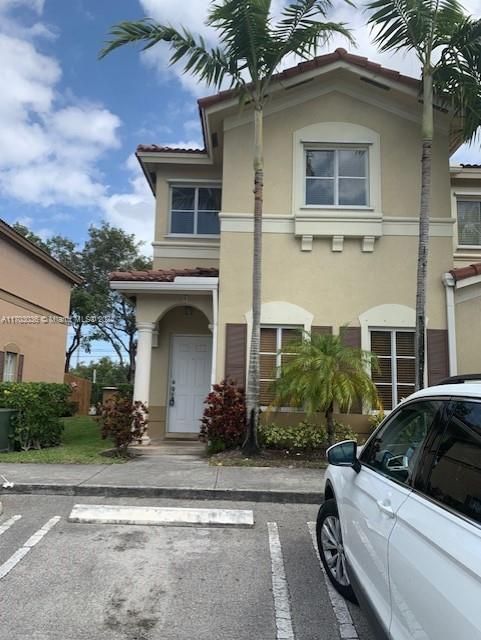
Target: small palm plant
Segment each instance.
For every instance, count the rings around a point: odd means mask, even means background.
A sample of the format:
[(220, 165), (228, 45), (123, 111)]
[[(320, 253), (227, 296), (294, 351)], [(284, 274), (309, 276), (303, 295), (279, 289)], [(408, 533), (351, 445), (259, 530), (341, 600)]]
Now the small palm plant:
[(325, 414), (329, 446), (334, 442), (334, 421), (333, 416), (335, 405), (342, 411), (349, 411), (354, 402), (359, 399), (375, 408), (380, 406), (376, 387), (372, 381), (369, 372), (377, 369), (377, 359), (375, 355), (361, 349), (343, 345), (341, 336), (303, 332), (298, 339), (288, 344), (283, 350), (286, 355), (279, 377), (273, 384), (275, 396), (273, 404), (278, 407), (283, 406), (292, 406), (304, 409), (307, 415), (311, 417), (321, 412)]
[[(212, 3), (205, 23), (217, 31), (219, 44), (210, 48), (201, 36), (194, 35), (185, 27), (179, 29), (147, 19), (134, 22), (123, 22), (110, 29), (111, 39), (99, 54), (101, 58), (121, 46), (136, 43), (143, 43), (143, 50), (162, 42), (167, 43), (172, 53), (169, 64), (183, 63), (185, 73), (189, 72), (216, 89), (228, 86), (236, 92), (241, 105), (251, 107), (254, 125), (253, 165), (254, 199), (253, 265), (252, 278), (252, 328), (246, 398), (248, 422), (244, 451), (250, 455), (258, 452), (257, 429), (259, 406), (259, 357), (261, 301), (262, 228), (264, 171), (263, 150), (263, 122), (264, 108), (276, 73), (287, 57), (293, 55), (308, 60), (337, 33), (343, 36), (350, 42), (354, 41), (346, 24), (327, 21), (327, 15), (335, 3), (330, 0), (295, 0), (283, 6), (280, 17), (275, 21), (272, 14), (272, 0), (221, 0)], [(352, 0), (343, 0), (350, 5)]]

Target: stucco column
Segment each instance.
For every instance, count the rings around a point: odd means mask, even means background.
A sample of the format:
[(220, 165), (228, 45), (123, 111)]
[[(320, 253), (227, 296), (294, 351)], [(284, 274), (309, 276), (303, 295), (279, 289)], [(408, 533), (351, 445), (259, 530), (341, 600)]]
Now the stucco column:
[(449, 370), (450, 376), (457, 375), (457, 347), (456, 324), (455, 299), (455, 287), (456, 283), (451, 273), (448, 272), (443, 275), (443, 282), (445, 287), (446, 299), (446, 311), (448, 335), (449, 361)]
[[(150, 381), (153, 333), (155, 326), (153, 323), (143, 322), (138, 322), (137, 325), (138, 336), (134, 388), (134, 401), (141, 401), (148, 407), (150, 391)], [(150, 444), (150, 439), (146, 431), (142, 438), (142, 444)]]

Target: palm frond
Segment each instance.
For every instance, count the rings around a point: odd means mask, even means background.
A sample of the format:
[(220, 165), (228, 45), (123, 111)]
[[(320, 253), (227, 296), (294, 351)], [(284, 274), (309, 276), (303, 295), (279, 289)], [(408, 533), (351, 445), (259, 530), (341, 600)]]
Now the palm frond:
[(453, 133), (461, 142), (472, 142), (477, 138), (481, 124), (481, 20), (475, 20), (465, 16), (451, 26), (451, 32), (442, 51), (442, 55), (434, 70), (434, 83), (437, 91), (448, 97), (449, 106), (453, 110), (455, 127)]
[(244, 82), (242, 76), (242, 70), (237, 63), (236, 59), (226, 56), (225, 51), (219, 47), (209, 49), (201, 36), (195, 36), (184, 27), (180, 32), (172, 27), (159, 24), (149, 18), (133, 22), (123, 22), (113, 27), (109, 32), (112, 38), (100, 52), (99, 57), (103, 58), (112, 51), (122, 46), (129, 44), (144, 43), (141, 50), (146, 50), (161, 42), (167, 43), (172, 51), (170, 61), (172, 65), (184, 58), (184, 71), (192, 73), (208, 84), (219, 88), (227, 76), (231, 85), (242, 86)]
[(377, 360), (375, 355), (360, 349), (344, 346), (340, 336), (317, 334), (305, 334), (284, 348), (282, 353), (289, 354), (289, 358), (282, 366), (280, 376), (272, 385), (275, 395), (274, 406), (294, 406), (303, 408), (309, 416), (319, 412), (325, 412), (335, 403), (344, 410), (348, 410), (359, 397), (376, 408), (379, 404), (377, 391), (368, 372), (377, 368)]
[(206, 23), (218, 30), (220, 34), (220, 38), (224, 45), (229, 58), (245, 61), (245, 66), (249, 71), (250, 79), (255, 85), (266, 71), (265, 66), (266, 53), (271, 47), (270, 27), (270, 14), (271, 0), (222, 0), (222, 2), (213, 5)]
[(374, 41), (381, 51), (415, 50), (419, 58), (423, 59), (425, 51), (425, 45), (433, 28), (433, 0), (372, 0), (365, 6), (370, 15), (368, 21), (374, 35)]

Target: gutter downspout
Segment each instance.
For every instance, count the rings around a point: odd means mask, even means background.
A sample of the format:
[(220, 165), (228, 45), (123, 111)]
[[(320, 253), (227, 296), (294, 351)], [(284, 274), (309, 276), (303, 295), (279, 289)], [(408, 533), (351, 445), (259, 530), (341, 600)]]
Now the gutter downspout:
[(218, 291), (217, 287), (212, 289), (213, 314), (212, 333), (212, 354), (211, 377), (211, 387), (216, 383), (217, 347), (218, 337)]
[(449, 361), (449, 371), (451, 376), (457, 375), (457, 356), (456, 333), (455, 300), (455, 287), (456, 283), (451, 273), (447, 272), (441, 277), (445, 287), (446, 297), (446, 311), (447, 317), (448, 339)]

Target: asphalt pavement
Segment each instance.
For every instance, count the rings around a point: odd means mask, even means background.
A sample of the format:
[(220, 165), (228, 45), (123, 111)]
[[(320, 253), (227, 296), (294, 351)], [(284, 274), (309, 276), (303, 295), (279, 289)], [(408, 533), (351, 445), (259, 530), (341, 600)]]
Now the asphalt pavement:
[[(360, 608), (340, 599), (328, 589), (309, 530), (316, 518), (317, 506), (306, 504), (277, 504), (222, 501), (222, 509), (252, 509), (255, 521), (253, 528), (225, 528), (129, 525), (82, 524), (67, 522), (70, 511), (79, 500), (75, 497), (35, 495), (3, 495), (4, 512), (0, 517), (0, 640), (258, 640), (374, 640)], [(185, 501), (162, 499), (83, 497), (81, 502), (85, 504), (219, 508), (219, 501)]]

